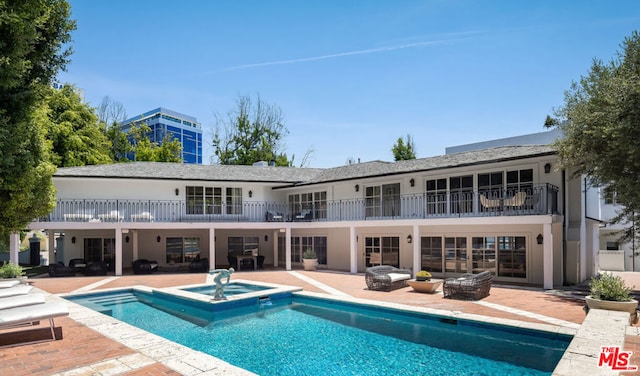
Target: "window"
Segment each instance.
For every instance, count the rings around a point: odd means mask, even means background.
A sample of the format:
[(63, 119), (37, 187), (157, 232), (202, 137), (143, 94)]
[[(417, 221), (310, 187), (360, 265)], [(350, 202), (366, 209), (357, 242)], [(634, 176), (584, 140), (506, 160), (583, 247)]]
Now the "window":
[(466, 237), (447, 237), (445, 240), (445, 272), (462, 273), (467, 273), (467, 241)]
[(327, 237), (323, 236), (305, 236), (301, 237), (291, 237), (291, 262), (302, 262), (302, 254), (308, 249), (313, 249), (317, 256), (318, 264), (325, 265), (327, 264)]
[(447, 196), (447, 182), (445, 178), (441, 179), (426, 180), (426, 206), (427, 214), (446, 214)]
[(619, 243), (614, 241), (607, 241), (606, 244), (606, 250), (619, 250)]
[(603, 189), (604, 197), (604, 203), (608, 205), (615, 205), (616, 203), (616, 191), (611, 188), (607, 187)]
[(367, 266), (371, 266), (370, 260), (372, 253), (377, 253), (381, 255), (381, 264), (399, 267), (399, 237), (365, 237), (365, 261)]
[(242, 188), (226, 188), (226, 210), (227, 214), (242, 214)]
[(88, 262), (96, 262), (103, 261), (107, 263), (109, 269), (112, 269), (115, 265), (115, 238), (84, 238), (84, 259)]
[(526, 278), (526, 238), (522, 236), (498, 236), (498, 275), (506, 277)]
[(219, 187), (186, 186), (186, 214), (223, 214), (223, 202), (226, 203), (226, 214), (242, 214), (242, 188), (225, 188), (226, 197), (223, 199), (223, 188)]
[(507, 191), (508, 196), (512, 196), (518, 192), (525, 192), (530, 196), (533, 192), (533, 169), (525, 169), (523, 170), (509, 171), (508, 170), (506, 174), (507, 178)]
[(442, 272), (442, 237), (421, 237), (421, 269), (432, 272)]
[(496, 274), (496, 237), (472, 237), (472, 273), (479, 273), (485, 271), (489, 271), (493, 274)]
[(311, 213), (312, 219), (322, 219), (326, 218), (327, 212), (327, 195), (326, 191), (320, 191), (318, 192), (306, 193), (289, 195), (288, 197), (290, 214), (295, 215), (300, 214), (304, 211)]
[(259, 237), (255, 236), (247, 236), (245, 237), (228, 237), (228, 251), (230, 254), (241, 255), (246, 251), (259, 249)]
[(395, 183), (378, 186), (368, 186), (365, 191), (366, 197), (365, 215), (368, 217), (389, 216), (398, 216), (401, 214), (400, 205), (400, 183)]
[(466, 175), (464, 176), (458, 176), (449, 178), (451, 205), (451, 213), (469, 213), (473, 212), (473, 175)]
[(191, 262), (200, 258), (200, 239), (196, 237), (167, 237), (166, 242), (166, 262), (170, 264)]

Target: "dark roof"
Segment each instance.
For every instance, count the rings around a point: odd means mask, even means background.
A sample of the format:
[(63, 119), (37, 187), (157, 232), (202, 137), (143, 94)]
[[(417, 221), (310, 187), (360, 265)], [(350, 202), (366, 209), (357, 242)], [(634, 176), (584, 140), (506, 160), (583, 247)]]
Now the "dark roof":
[(205, 165), (147, 162), (139, 162), (59, 168), (54, 176), (59, 177), (154, 179), (181, 180), (219, 181), (259, 182), (301, 185), (315, 184), (409, 173), (485, 164), (557, 154), (556, 150), (548, 145), (526, 145), (522, 146), (506, 146), (411, 160), (394, 162), (374, 161), (354, 164), (327, 169), (263, 166), (213, 165)]

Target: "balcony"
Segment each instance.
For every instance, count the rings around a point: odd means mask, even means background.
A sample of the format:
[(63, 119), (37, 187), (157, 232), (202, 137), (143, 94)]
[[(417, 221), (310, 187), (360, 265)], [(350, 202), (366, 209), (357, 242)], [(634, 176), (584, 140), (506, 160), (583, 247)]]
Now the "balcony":
[(52, 213), (47, 217), (39, 220), (46, 222), (267, 222), (290, 221), (342, 221), (474, 217), (558, 214), (558, 187), (547, 184), (513, 190), (495, 190), (434, 194), (425, 193), (421, 194), (363, 198), (290, 205), (285, 203), (263, 202), (245, 202), (233, 205), (187, 205), (186, 201), (100, 200), (74, 200), (60, 199)]

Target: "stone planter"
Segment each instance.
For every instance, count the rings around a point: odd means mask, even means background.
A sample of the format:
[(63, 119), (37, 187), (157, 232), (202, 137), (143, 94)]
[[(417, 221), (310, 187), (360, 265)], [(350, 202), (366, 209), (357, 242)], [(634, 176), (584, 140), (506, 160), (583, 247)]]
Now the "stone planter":
[(317, 259), (303, 259), (303, 262), (304, 270), (316, 270), (317, 263)]
[(633, 300), (625, 302), (614, 301), (610, 301), (595, 299), (590, 296), (586, 296), (585, 301), (589, 309), (595, 309), (612, 310), (617, 311), (626, 312), (630, 313), (630, 323), (634, 324), (638, 322), (637, 310), (638, 308), (638, 300)]

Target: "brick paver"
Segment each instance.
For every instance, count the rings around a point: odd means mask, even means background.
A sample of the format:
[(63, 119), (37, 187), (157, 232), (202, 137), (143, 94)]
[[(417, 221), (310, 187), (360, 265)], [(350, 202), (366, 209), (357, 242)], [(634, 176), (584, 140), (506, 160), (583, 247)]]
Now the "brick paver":
[[(134, 353), (132, 349), (101, 335), (69, 318), (56, 319), (56, 329), (63, 334), (63, 340), (0, 349), (0, 376), (39, 375), (49, 375), (71, 370)], [(416, 293), (409, 287), (389, 292), (368, 291), (363, 276), (337, 272), (297, 270), (296, 272), (354, 297), (425, 307), (533, 322), (542, 322), (536, 319), (466, 301), (444, 299), (441, 294), (426, 294)], [(574, 298), (561, 296), (540, 289), (494, 285), (489, 296), (482, 301), (542, 315), (579, 324), (584, 320), (583, 302)], [(158, 288), (201, 283), (206, 281), (207, 273), (179, 274), (129, 275), (118, 277), (97, 289), (144, 285)], [(231, 280), (243, 279), (289, 285), (300, 286), (306, 291), (319, 292), (323, 290), (296, 277), (286, 271), (235, 272)], [(103, 280), (107, 277), (73, 277), (69, 278), (36, 278), (30, 279), (34, 286), (53, 294), (67, 293)], [(22, 329), (2, 332), (0, 344), (23, 341), (28, 336), (47, 335), (48, 325), (42, 325), (34, 331)], [(127, 375), (175, 375), (179, 374), (160, 363), (156, 363), (125, 373)], [(631, 364), (640, 364), (640, 337), (627, 336), (626, 349), (635, 352)], [(626, 277), (640, 285), (640, 272)]]

